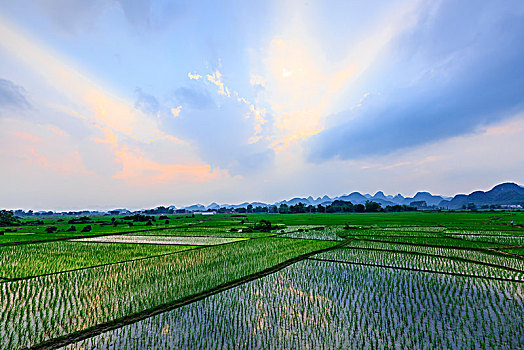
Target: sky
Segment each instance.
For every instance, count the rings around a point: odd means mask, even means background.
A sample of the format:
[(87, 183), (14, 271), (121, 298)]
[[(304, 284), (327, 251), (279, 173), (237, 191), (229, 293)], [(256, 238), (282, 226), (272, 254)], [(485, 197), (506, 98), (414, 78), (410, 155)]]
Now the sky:
[(524, 182), (524, 1), (416, 1), (410, 0), (308, 1), (25, 0), (0, 0), (0, 207), (13, 209), (56, 210), (146, 208), (159, 206), (261, 201), (269, 203), (298, 196), (336, 196), (353, 192), (413, 195), (418, 191), (449, 195), (489, 189), (500, 182)]

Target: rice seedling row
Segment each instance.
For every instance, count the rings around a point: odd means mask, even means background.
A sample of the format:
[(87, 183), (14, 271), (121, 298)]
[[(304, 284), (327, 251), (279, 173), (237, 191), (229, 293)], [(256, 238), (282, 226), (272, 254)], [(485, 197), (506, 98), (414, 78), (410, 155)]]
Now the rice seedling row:
[(288, 233), (280, 234), (279, 237), (292, 238), (306, 239), (325, 240), (342, 241), (341, 233), (344, 231), (342, 227), (332, 227), (317, 229), (313, 229), (310, 227), (306, 229), (298, 229), (294, 231)]
[(401, 349), (486, 348), (515, 349), (524, 347), (524, 296), (522, 285), (517, 283), (369, 267), (306, 260), (299, 262), (271, 275), (176, 309), (71, 345), (67, 349), (90, 348), (253, 348), (276, 349), (365, 349), (388, 348)]
[(396, 252), (372, 250), (344, 249), (338, 249), (317, 255), (313, 258), (333, 261), (372, 266), (377, 266), (431, 272), (436, 272), (461, 275), (474, 276), (515, 281), (524, 282), (524, 272), (511, 270), (499, 267), (487, 266), (483, 264), (458, 260), (437, 256), (419, 255), (415, 255), (408, 252)]
[(359, 235), (351, 237), (356, 239), (376, 241), (391, 243), (431, 246), (439, 247), (440, 246), (456, 248), (479, 249), (489, 247), (503, 247), (503, 245), (497, 243), (463, 240), (458, 238), (446, 237), (425, 237), (379, 236), (363, 236)]
[(315, 241), (269, 238), (261, 238), (224, 245), (207, 247), (149, 259), (39, 277), (33, 279), (0, 283), (0, 349), (14, 349), (34, 346), (39, 343), (98, 325), (116, 319), (205, 291), (230, 281), (240, 279), (245, 276), (259, 272), (298, 256), (334, 246), (337, 243), (326, 241)]
[(524, 237), (524, 230), (516, 231), (497, 231), (475, 230), (446, 230), (445, 233), (447, 235), (453, 235), (476, 236), (492, 236), (496, 237), (501, 236), (520, 237)]
[(504, 248), (498, 249), (498, 251), (505, 252), (516, 255), (520, 257), (524, 257), (524, 247), (515, 247), (513, 248)]
[(483, 242), (494, 243), (504, 245), (524, 245), (524, 236), (505, 236), (499, 235), (501, 236), (489, 235), (453, 235), (453, 237), (465, 240), (477, 242)]
[[(170, 235), (175, 236), (191, 236), (195, 237), (202, 236), (222, 237), (229, 238), (227, 237), (238, 238), (256, 238), (272, 236), (277, 233), (271, 232), (239, 232), (239, 230), (246, 227), (232, 227), (228, 230), (224, 230), (223, 228), (203, 227), (197, 227), (177, 229), (172, 229), (162, 230), (160, 235), (164, 235), (166, 236)], [(137, 235), (159, 235), (158, 233), (152, 232), (144, 232), (140, 233), (133, 233), (129, 234), (130, 236)], [(234, 229), (233, 231), (230, 229)]]
[(120, 262), (170, 254), (194, 248), (193, 246), (185, 245), (174, 246), (146, 245), (106, 244), (66, 241), (64, 242), (46, 242), (35, 244), (26, 244), (18, 246), (0, 246), (0, 275), (7, 280), (25, 278), (79, 269), (89, 267), (105, 265)]
[(442, 247), (432, 247), (416, 245), (395, 244), (372, 241), (353, 240), (347, 244), (345, 249), (349, 248), (378, 250), (403, 252), (445, 257), (450, 258), (456, 258), (491, 265), (495, 267), (500, 267), (524, 272), (524, 260), (522, 259), (505, 256), (489, 251), (450, 248)]

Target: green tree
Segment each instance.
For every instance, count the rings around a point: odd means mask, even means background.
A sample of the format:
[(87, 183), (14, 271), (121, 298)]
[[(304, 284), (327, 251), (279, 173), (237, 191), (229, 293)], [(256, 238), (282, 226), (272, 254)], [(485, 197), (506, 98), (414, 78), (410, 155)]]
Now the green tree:
[(279, 213), (284, 214), (290, 213), (289, 212), (289, 206), (286, 204), (284, 203), (280, 205), (279, 209)]
[(0, 226), (9, 226), (18, 225), (20, 222), (18, 218), (14, 216), (14, 215), (12, 211), (5, 210), (1, 210), (0, 213)]
[(377, 212), (381, 211), (381, 204), (373, 201), (366, 201), (365, 206), (365, 211), (368, 212)]

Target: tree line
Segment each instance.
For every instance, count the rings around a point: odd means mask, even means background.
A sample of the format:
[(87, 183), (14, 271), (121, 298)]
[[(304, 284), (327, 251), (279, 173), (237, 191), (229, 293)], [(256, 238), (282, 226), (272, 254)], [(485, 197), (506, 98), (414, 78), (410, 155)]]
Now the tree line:
[(319, 204), (315, 206), (311, 205), (306, 205), (300, 202), (294, 205), (290, 205), (283, 203), (278, 206), (260, 206), (254, 207), (250, 204), (243, 208), (236, 208), (234, 212), (241, 213), (278, 213), (283, 214), (306, 213), (327, 213), (350, 212), (362, 213), (369, 212), (398, 212), (415, 211), (418, 209), (414, 206), (402, 205), (396, 205), (383, 207), (380, 203), (372, 201), (367, 201), (363, 204), (354, 204), (350, 201), (336, 200), (329, 204), (325, 205)]

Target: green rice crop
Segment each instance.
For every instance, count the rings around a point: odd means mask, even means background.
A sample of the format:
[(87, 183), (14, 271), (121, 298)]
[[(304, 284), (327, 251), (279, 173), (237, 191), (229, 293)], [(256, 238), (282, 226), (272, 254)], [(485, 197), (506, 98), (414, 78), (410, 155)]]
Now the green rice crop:
[[(191, 227), (171, 229), (167, 229), (159, 231), (148, 231), (128, 234), (131, 235), (162, 235), (185, 236), (206, 236), (221, 237), (256, 238), (272, 236), (276, 234), (275, 232), (237, 232), (242, 228), (247, 228), (247, 226), (232, 226), (227, 229), (223, 227), (218, 228), (214, 227), (210, 227), (194, 226), (196, 227)], [(231, 229), (235, 229), (232, 232)]]
[(475, 250), (461, 249), (441, 247), (432, 247), (416, 245), (395, 244), (372, 241), (365, 241), (355, 240), (348, 243), (346, 247), (365, 249), (399, 251), (409, 253), (435, 255), (450, 258), (456, 258), (470, 260), (483, 263), (498, 265), (512, 269), (517, 269), (524, 272), (524, 260), (500, 255), (492, 252)]
[(86, 243), (66, 241), (64, 242), (46, 242), (13, 246), (0, 246), (0, 277), (9, 278), (21, 278), (59, 272), (100, 265), (172, 253), (193, 248), (192, 246), (170, 246), (114, 244)]
[(451, 259), (446, 257), (422, 255), (414, 255), (408, 252), (395, 252), (372, 250), (346, 249), (337, 249), (316, 255), (315, 258), (326, 260), (332, 260), (349, 263), (405, 269), (433, 272), (439, 272), (464, 275), (494, 278), (500, 278), (518, 281), (524, 281), (524, 271), (514, 271), (502, 268), (488, 266), (477, 263)]
[(499, 231), (487, 230), (447, 230), (444, 232), (448, 235), (462, 235), (473, 236), (477, 235), (482, 236), (496, 236), (494, 237), (501, 236), (524, 236), (524, 230), (516, 231), (503, 231), (497, 230)]
[(519, 236), (497, 235), (454, 235), (453, 237), (462, 239), (470, 241), (479, 242), (477, 241), (493, 243), (504, 245), (524, 245), (524, 236)]
[(516, 248), (503, 248), (499, 250), (505, 252), (516, 254), (520, 255), (524, 257), (524, 247), (520, 247)]
[(508, 282), (352, 265), (306, 260), (292, 265), (274, 274), (182, 307), (71, 345), (67, 349), (90, 348), (118, 348), (225, 349), (378, 349), (522, 349), (524, 342), (524, 295), (521, 284)]
[(472, 241), (466, 240), (447, 237), (430, 237), (424, 236), (420, 237), (402, 236), (364, 236), (360, 235), (355, 237), (355, 238), (368, 240), (385, 241), (397, 243), (403, 243), (423, 245), (431, 245), (452, 247), (475, 248), (491, 247), (502, 246), (501, 244), (488, 242), (476, 241)]
[(344, 237), (352, 238), (353, 237), (377, 237), (377, 239), (385, 239), (388, 237), (408, 237), (431, 238), (440, 238), (445, 237), (443, 233), (430, 232), (418, 231), (405, 231), (393, 230), (371, 229), (351, 229), (345, 230), (341, 233)]
[[(344, 231), (342, 227), (331, 227), (315, 229), (316, 228), (312, 226), (308, 226), (310, 227), (297, 229), (288, 233), (282, 234), (279, 237), (308, 239), (340, 241), (344, 239), (340, 235)], [(290, 228), (294, 228), (292, 225)]]
[(277, 238), (261, 238), (224, 245), (206, 247), (148, 259), (43, 276), (31, 279), (0, 283), (0, 349), (13, 349), (30, 347), (43, 341), (84, 329), (89, 327), (176, 300), (180, 298), (202, 292), (225, 283), (263, 270), (303, 254), (333, 246), (335, 242), (301, 240)]

